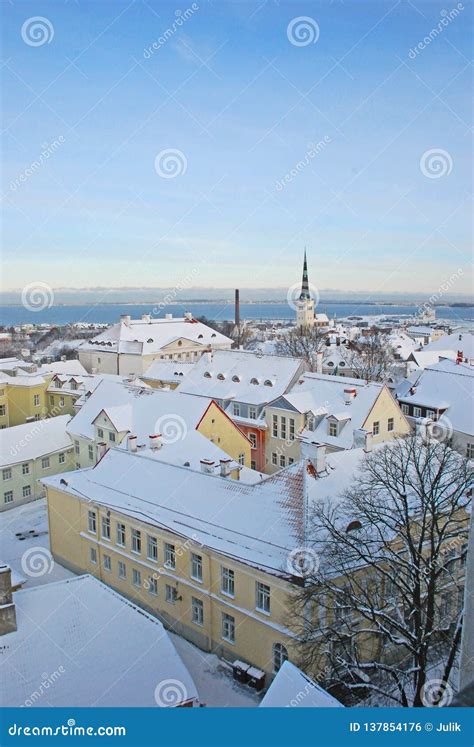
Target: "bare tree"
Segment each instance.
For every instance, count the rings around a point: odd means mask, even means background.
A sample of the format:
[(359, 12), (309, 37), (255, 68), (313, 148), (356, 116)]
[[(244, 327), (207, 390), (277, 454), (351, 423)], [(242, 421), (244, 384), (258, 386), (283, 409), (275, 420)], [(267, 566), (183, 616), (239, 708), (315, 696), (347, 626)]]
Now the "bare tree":
[(367, 455), (353, 484), (339, 499), (329, 498), (317, 506), (310, 517), (308, 531), (312, 547), (324, 561), (305, 578), (292, 603), (292, 620), (299, 638), (300, 664), (309, 674), (326, 671), (325, 686), (351, 702), (375, 695), (380, 702), (405, 706), (442, 703), (459, 647), (462, 621), (463, 572), (467, 549), (468, 515), (472, 477), (467, 460), (451, 449), (450, 445), (410, 435), (386, 445)]
[(292, 329), (281, 338), (277, 344), (277, 353), (280, 355), (304, 359), (308, 366), (310, 371), (316, 371), (316, 353), (323, 352), (323, 358), (328, 350), (327, 343), (327, 333), (322, 331), (318, 326), (299, 328)]
[(393, 351), (388, 337), (386, 334), (375, 329), (371, 329), (369, 334), (349, 343), (345, 357), (346, 364), (352, 370), (355, 377), (368, 381), (386, 381), (393, 372), (394, 360)]

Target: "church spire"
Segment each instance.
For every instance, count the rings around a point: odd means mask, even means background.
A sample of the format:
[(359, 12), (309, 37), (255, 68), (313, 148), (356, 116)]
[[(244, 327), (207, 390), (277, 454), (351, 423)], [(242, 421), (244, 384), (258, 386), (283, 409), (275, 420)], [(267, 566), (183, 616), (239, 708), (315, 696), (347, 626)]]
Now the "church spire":
[(309, 290), (308, 272), (307, 267), (306, 247), (305, 246), (304, 254), (304, 258), (302, 278), (302, 282), (301, 291), (299, 299), (302, 300), (310, 299), (311, 298)]

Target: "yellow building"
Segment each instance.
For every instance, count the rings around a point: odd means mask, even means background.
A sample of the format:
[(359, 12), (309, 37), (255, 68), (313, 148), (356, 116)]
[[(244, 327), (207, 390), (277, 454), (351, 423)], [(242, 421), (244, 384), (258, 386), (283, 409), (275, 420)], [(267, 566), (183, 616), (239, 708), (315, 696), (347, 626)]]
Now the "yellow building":
[(0, 482), (1, 486), (0, 511), (6, 510), (44, 496), (44, 490), (40, 479), (73, 469), (73, 449), (71, 440), (66, 431), (69, 416), (61, 416), (54, 418), (49, 418), (4, 429), (0, 433)]
[(314, 373), (305, 373), (290, 392), (269, 403), (265, 412), (267, 429), (266, 446), (266, 471), (272, 473), (301, 459), (301, 442), (306, 441), (324, 444), (328, 452), (361, 447), (369, 440), (375, 445), (392, 439), (397, 436), (409, 433), (410, 426), (388, 388), (383, 384), (373, 382), (367, 383), (360, 380)]

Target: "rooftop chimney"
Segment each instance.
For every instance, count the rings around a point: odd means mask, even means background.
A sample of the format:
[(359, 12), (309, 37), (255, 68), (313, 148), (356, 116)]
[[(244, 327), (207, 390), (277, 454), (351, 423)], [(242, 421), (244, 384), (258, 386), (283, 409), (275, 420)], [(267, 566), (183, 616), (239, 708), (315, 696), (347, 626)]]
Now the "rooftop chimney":
[(316, 354), (316, 372), (321, 375), (323, 368), (323, 352), (319, 350)]
[(355, 386), (350, 388), (345, 388), (344, 391), (344, 400), (346, 405), (349, 405), (355, 398), (357, 394)]
[(97, 462), (99, 462), (100, 461), (107, 451), (107, 446), (105, 442), (99, 442), (97, 445)]
[(156, 450), (160, 449), (162, 445), (161, 434), (154, 434), (149, 436), (149, 445), (150, 449), (155, 450)]
[(147, 313), (146, 313), (142, 315), (142, 321), (147, 322), (145, 323), (150, 323), (151, 321), (151, 315)]
[(15, 605), (12, 596), (11, 569), (6, 565), (0, 565), (0, 636), (17, 630), (16, 614)]
[(301, 454), (303, 459), (307, 459), (310, 461), (318, 475), (326, 470), (326, 446), (315, 442), (301, 441)]
[(129, 435), (128, 438), (128, 450), (131, 452), (136, 452), (137, 450), (137, 436), (135, 435)]
[(185, 312), (184, 315), (184, 319), (191, 322), (193, 317), (191, 312)]
[(206, 459), (202, 459), (204, 460), (200, 460), (201, 471), (204, 473), (208, 474), (212, 474), (214, 470), (214, 461), (213, 461)]
[(129, 326), (131, 321), (131, 316), (129, 315), (121, 315), (120, 318), (120, 320), (124, 325)]
[(231, 459), (220, 459), (220, 475), (223, 477), (228, 477), (230, 474)]
[(173, 317), (171, 313), (167, 313), (166, 315), (165, 313), (165, 319), (167, 320), (171, 320)]

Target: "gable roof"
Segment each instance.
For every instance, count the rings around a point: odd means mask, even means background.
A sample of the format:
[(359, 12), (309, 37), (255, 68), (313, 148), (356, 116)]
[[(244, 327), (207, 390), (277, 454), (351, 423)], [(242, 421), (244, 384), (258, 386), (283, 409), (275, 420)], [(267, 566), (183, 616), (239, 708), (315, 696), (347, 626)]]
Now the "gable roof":
[(45, 455), (64, 450), (72, 447), (71, 439), (66, 430), (70, 419), (70, 415), (53, 417), (14, 426), (0, 430), (0, 467), (28, 461)]
[(289, 661), (285, 661), (281, 667), (260, 704), (260, 707), (344, 707), (341, 703)]

